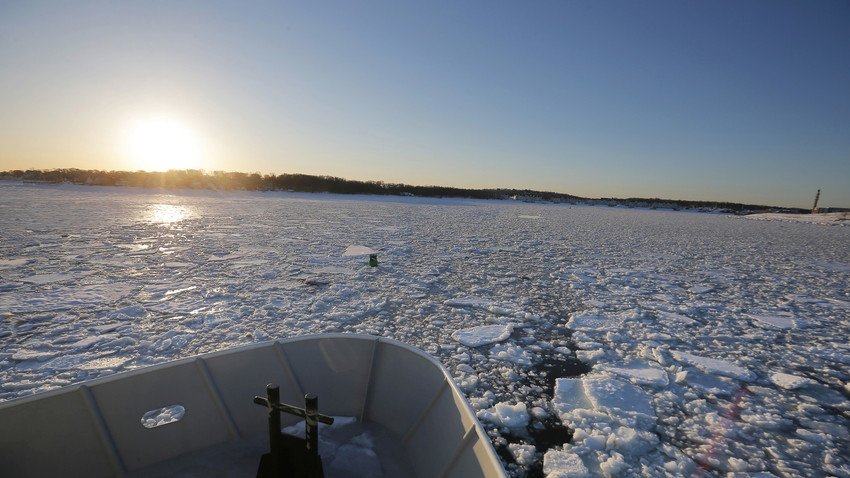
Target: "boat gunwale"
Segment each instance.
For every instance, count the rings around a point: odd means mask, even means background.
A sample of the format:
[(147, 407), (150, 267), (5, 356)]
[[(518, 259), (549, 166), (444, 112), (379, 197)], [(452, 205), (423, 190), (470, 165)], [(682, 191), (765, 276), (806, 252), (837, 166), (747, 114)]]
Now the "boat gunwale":
[(363, 334), (327, 333), (297, 336), (248, 344), (239, 345), (230, 348), (203, 353), (155, 364), (145, 365), (138, 368), (111, 373), (103, 376), (23, 396), (0, 402), (1, 409), (77, 390), (84, 387), (90, 387), (141, 374), (148, 373), (194, 362), (200, 359), (205, 360), (241, 352), (268, 347), (273, 347), (277, 344), (283, 344), (305, 341), (340, 338), (355, 340), (365, 340), (384, 343), (400, 347), (424, 357), (440, 368), (447, 380), (453, 380), (444, 365), (434, 357), (418, 348), (397, 340), (384, 337)]

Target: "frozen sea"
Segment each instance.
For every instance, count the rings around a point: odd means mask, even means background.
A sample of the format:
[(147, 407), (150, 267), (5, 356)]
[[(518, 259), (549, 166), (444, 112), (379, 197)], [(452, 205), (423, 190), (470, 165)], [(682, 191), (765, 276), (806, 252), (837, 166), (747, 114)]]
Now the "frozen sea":
[[(684, 212), (491, 201), (285, 193), (186, 191), (35, 185), (0, 180), (0, 400), (7, 400), (121, 371), (248, 343), (322, 332), (366, 333), (402, 340), (437, 356), (456, 378), (512, 476), (850, 476), (850, 227)], [(368, 250), (378, 252), (379, 266), (369, 268)]]

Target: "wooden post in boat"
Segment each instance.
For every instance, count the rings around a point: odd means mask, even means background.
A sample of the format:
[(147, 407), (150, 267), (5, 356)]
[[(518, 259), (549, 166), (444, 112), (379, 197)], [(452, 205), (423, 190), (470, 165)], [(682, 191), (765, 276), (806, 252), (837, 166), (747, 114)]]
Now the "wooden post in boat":
[[(310, 478), (319, 478), (324, 476), (321, 460), (318, 450), (318, 423), (333, 424), (334, 418), (318, 413), (318, 396), (312, 392), (305, 395), (305, 408), (300, 408), (280, 402), (279, 385), (271, 383), (266, 386), (267, 397), (254, 396), (254, 403), (268, 407), (269, 416), (269, 429), (270, 453), (262, 455), (257, 478), (292, 476)], [(304, 418), (306, 427), (304, 440), (281, 432), (280, 411)]]
[(316, 394), (312, 393), (305, 394), (305, 419), (306, 429), (305, 434), (308, 459), (311, 463), (318, 455), (318, 398)]
[(270, 452), (269, 456), (270, 462), (270, 468), (274, 476), (280, 476), (280, 474), (281, 424), (280, 413), (278, 408), (280, 404), (280, 400), (279, 385), (271, 383), (266, 386), (267, 396), (264, 400), (262, 397), (255, 397), (254, 402), (268, 407), (268, 413)]

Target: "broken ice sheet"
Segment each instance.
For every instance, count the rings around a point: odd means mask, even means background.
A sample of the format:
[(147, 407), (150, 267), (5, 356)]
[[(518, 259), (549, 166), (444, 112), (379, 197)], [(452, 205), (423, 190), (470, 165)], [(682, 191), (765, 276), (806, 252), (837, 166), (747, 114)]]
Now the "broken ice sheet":
[[(507, 442), (504, 456), (517, 456), (517, 473), (542, 473), (543, 460), (553, 467), (557, 457), (577, 455), (589, 474), (690, 476), (711, 426), (707, 417), (719, 417), (745, 378), (756, 377), (745, 385), (774, 391), (761, 411), (742, 424), (755, 447), (742, 440), (721, 450), (728, 454), (710, 474), (738, 473), (754, 475), (779, 470), (810, 470), (817, 476), (848, 476), (848, 439), (823, 424), (842, 425), (850, 386), (850, 305), (846, 248), (850, 227), (786, 226), (717, 214), (700, 214), (557, 205), (520, 205), (513, 201), (364, 197), (265, 192), (167, 194), (169, 200), (189, 206), (197, 215), (166, 230), (141, 218), (149, 205), (162, 203), (162, 195), (132, 188), (110, 188), (108, 194), (92, 188), (64, 186), (8, 186), (0, 182), (0, 226), (0, 399), (7, 400), (107, 373), (261, 340), (327, 332), (366, 333), (394, 338), (427, 351), (444, 363), (478, 411), (525, 402), (534, 427), (534, 402), (551, 401), (559, 374), (533, 379), (538, 367), (550, 359), (540, 350), (564, 350), (591, 366), (590, 378), (613, 380), (649, 393), (657, 421), (587, 402), (559, 416), (570, 421), (576, 436), (565, 446), (516, 441), (500, 434), (500, 426), (484, 421), (496, 445)], [(358, 259), (341, 257), (348, 245), (391, 245), (392, 264), (371, 273), (355, 270)], [(514, 324), (513, 335), (472, 348), (451, 338), (454, 331)], [(44, 274), (69, 274), (68, 280), (39, 283), (19, 280)], [(812, 385), (770, 376), (778, 373), (824, 380)], [(59, 244), (66, 232), (76, 236), (74, 250)], [(151, 244), (138, 254), (114, 244)], [(518, 215), (542, 215), (546, 220), (516, 221)], [(664, 367), (671, 382), (665, 386), (655, 367)], [(165, 262), (192, 263), (194, 267), (160, 267)], [(67, 310), (70, 321), (43, 311)], [(100, 341), (85, 337), (118, 333), (116, 338)], [(646, 432), (662, 438), (654, 447)], [(787, 416), (798, 431), (784, 428)], [(166, 335), (182, 325), (187, 328), (177, 335)], [(514, 340), (519, 325), (530, 326)], [(772, 247), (760, 247), (768, 236)], [(496, 328), (492, 340), (504, 335)]]

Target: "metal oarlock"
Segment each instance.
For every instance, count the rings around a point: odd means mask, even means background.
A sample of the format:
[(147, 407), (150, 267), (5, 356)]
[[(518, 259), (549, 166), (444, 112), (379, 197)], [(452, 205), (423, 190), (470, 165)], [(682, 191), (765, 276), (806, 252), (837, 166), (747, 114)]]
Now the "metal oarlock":
[[(257, 474), (258, 478), (302, 477), (309, 478), (322, 478), (324, 475), (320, 456), (318, 452), (318, 423), (333, 424), (333, 418), (318, 413), (318, 396), (312, 392), (305, 395), (305, 408), (300, 408), (280, 402), (279, 385), (271, 383), (266, 386), (267, 397), (254, 396), (254, 403), (266, 406), (268, 410), (270, 452), (262, 456)], [(305, 418), (305, 440), (281, 432), (280, 411)]]

